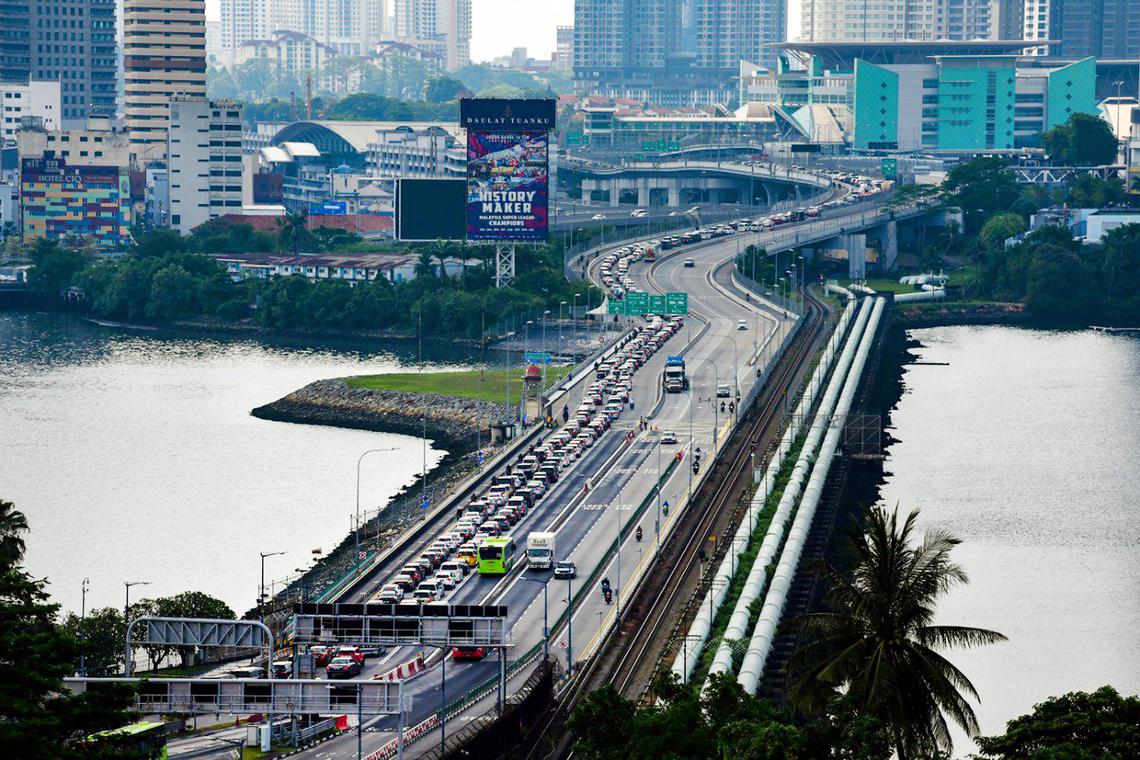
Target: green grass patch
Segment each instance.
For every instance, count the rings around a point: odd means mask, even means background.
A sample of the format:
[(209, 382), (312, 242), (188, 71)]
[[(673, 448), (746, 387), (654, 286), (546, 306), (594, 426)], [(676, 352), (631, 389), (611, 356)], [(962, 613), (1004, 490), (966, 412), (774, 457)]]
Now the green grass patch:
[[(865, 281), (866, 285), (876, 291), (882, 292), (905, 293), (916, 292), (915, 286), (909, 285), (900, 284), (896, 279), (878, 278)], [(841, 286), (848, 287), (853, 281), (849, 279), (843, 279), (838, 281)]]
[[(414, 393), (424, 393), (502, 403), (506, 398), (508, 376), (510, 398), (517, 402), (522, 391), (522, 379), (523, 369), (513, 370), (471, 370), (450, 372), (396, 373), (350, 377), (346, 381), (349, 386), (372, 389)], [(547, 386), (552, 385), (569, 373), (572, 367), (551, 365), (547, 370)]]

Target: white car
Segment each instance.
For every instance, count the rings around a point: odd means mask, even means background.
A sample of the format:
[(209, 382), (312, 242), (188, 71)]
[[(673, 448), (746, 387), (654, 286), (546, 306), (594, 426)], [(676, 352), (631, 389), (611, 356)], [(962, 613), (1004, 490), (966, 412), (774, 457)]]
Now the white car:
[(748, 329), (748, 325), (747, 320), (741, 319), (737, 321), (737, 330), (743, 331)]
[(662, 435), (660, 440), (662, 444), (676, 444), (678, 440), (675, 432), (669, 431), (665, 431)]
[(593, 220), (605, 220), (606, 218), (607, 217), (603, 214), (599, 213), (594, 215), (590, 218)]

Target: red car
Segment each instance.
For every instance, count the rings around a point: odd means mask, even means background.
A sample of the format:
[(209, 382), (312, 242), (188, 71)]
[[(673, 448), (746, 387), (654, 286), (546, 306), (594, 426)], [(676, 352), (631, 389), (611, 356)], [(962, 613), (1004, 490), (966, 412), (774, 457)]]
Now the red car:
[(314, 657), (314, 664), (318, 667), (325, 667), (332, 658), (334, 651), (332, 648), (318, 645), (310, 648), (310, 652)]
[(349, 657), (355, 662), (359, 664), (363, 664), (365, 659), (365, 653), (358, 647), (352, 647), (342, 646), (337, 649), (335, 656), (338, 657)]
[(485, 658), (486, 653), (483, 647), (473, 646), (457, 646), (452, 649), (452, 657), (453, 661), (479, 661)]

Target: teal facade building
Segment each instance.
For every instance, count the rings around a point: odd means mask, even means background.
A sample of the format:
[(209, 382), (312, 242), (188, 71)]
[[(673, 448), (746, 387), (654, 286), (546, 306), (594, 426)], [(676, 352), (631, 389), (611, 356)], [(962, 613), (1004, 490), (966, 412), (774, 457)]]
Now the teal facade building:
[(855, 61), (853, 109), (854, 124), (852, 148), (863, 151), (939, 151), (952, 152), (1009, 151), (1039, 146), (1041, 133), (1067, 120), (1074, 112), (1098, 114), (1095, 96), (1096, 60), (1089, 58), (1053, 69), (1018, 67), (1017, 55), (950, 55), (932, 57), (928, 63), (873, 64), (861, 59)]

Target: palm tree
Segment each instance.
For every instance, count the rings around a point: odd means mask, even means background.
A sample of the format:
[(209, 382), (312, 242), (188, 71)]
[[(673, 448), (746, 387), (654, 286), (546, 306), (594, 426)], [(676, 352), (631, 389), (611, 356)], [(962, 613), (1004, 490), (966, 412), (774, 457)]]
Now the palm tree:
[(25, 549), (25, 544), (22, 534), (27, 532), (29, 528), (25, 515), (16, 509), (14, 503), (0, 499), (0, 567), (11, 567), (15, 565), (22, 559)]
[(856, 560), (849, 578), (829, 565), (822, 571), (831, 585), (826, 597), (833, 611), (807, 614), (792, 622), (796, 628), (817, 637), (797, 652), (792, 664), (807, 667), (791, 687), (791, 700), (809, 713), (819, 710), (839, 687), (844, 687), (856, 706), (888, 724), (899, 759), (931, 755), (935, 749), (950, 751), (952, 744), (945, 715), (973, 736), (980, 731), (974, 710), (962, 693), (976, 700), (979, 696), (968, 678), (934, 648), (981, 646), (1007, 640), (1001, 633), (970, 627), (931, 625), (937, 599), (955, 585), (968, 583), (966, 571), (949, 560), (949, 551), (961, 541), (943, 530), (929, 531), (918, 546), (911, 546), (918, 511), (912, 511), (900, 527), (897, 510), (871, 509), (863, 530), (848, 533)]
[(278, 237), (280, 245), (283, 249), (292, 250), (294, 255), (298, 255), (302, 245), (308, 237), (307, 218), (301, 213), (291, 213), (284, 217), (278, 217), (276, 221), (278, 228)]

